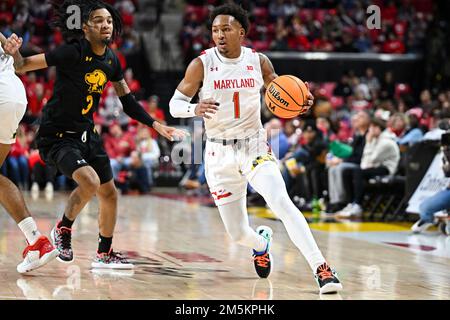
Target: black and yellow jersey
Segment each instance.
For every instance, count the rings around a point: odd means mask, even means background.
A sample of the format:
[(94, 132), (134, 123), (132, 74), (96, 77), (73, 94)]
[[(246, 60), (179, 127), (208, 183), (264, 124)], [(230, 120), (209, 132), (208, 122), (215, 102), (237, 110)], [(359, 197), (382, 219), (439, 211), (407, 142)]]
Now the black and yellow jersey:
[(109, 47), (101, 57), (92, 52), (89, 40), (81, 39), (63, 45), (44, 55), (48, 66), (56, 66), (56, 78), (53, 95), (43, 109), (43, 114), (40, 123), (40, 134), (44, 135), (67, 131), (76, 132), (81, 132), (93, 127), (93, 113), (97, 110), (101, 95), (108, 81), (118, 82), (124, 78), (119, 59)]

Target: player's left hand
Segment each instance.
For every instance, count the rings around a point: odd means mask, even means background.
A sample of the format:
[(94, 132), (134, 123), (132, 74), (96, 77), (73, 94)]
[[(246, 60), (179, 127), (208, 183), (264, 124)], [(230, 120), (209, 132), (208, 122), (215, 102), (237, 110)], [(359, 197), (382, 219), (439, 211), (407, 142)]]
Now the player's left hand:
[(19, 50), (23, 42), (23, 40), (20, 36), (19, 38), (14, 32), (6, 41), (6, 42), (3, 49), (5, 53), (12, 56), (16, 54)]
[(305, 82), (306, 87), (307, 85), (308, 90), (307, 101), (304, 106), (304, 108), (301, 113), (302, 114), (303, 114), (309, 111), (309, 109), (313, 106), (314, 102), (314, 97), (310, 91), (309, 83), (307, 82)]
[(189, 136), (189, 133), (184, 130), (179, 129), (172, 127), (167, 126), (155, 121), (153, 124), (153, 128), (162, 136), (171, 141), (178, 141), (182, 140), (187, 136)]

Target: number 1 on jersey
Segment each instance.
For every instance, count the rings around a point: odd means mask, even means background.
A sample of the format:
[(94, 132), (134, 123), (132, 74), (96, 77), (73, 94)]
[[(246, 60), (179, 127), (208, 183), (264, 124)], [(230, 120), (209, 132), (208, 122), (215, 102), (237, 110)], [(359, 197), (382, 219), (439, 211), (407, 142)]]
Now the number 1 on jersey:
[(240, 105), (239, 96), (239, 92), (234, 92), (233, 97), (234, 107), (235, 119), (239, 119), (240, 117)]

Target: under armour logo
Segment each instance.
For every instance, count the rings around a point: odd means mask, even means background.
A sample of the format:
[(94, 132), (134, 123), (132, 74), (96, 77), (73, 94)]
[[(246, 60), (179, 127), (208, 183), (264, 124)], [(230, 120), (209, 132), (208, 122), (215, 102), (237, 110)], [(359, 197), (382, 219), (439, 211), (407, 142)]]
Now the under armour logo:
[(247, 66), (247, 70), (249, 71), (253, 71), (254, 70), (253, 66)]
[(77, 163), (78, 165), (83, 164), (87, 164), (87, 162), (83, 159), (81, 160), (77, 160)]
[(37, 230), (33, 230), (35, 231), (32, 231), (32, 235), (35, 236), (37, 235)]
[(213, 71), (218, 71), (218, 67), (210, 67), (210, 71), (212, 72)]
[(84, 61), (90, 61), (88, 62), (92, 61), (93, 58), (91, 57), (86, 57), (86, 60)]

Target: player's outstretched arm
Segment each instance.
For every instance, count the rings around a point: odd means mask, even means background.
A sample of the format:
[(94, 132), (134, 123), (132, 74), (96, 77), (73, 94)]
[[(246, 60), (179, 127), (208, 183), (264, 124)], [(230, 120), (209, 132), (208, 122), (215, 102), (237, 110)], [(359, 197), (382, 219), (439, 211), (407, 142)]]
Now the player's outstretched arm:
[(5, 53), (12, 56), (14, 60), (14, 67), (17, 73), (24, 73), (30, 71), (47, 68), (47, 63), (45, 58), (45, 54), (39, 54), (24, 58), (22, 56), (19, 50), (22, 44), (23, 40), (15, 34), (12, 34), (5, 42), (3, 46)]
[[(261, 68), (264, 81), (264, 85), (267, 89), (267, 87), (274, 79), (278, 77), (270, 60), (267, 56), (259, 52)], [(308, 101), (307, 105), (310, 106), (301, 113), (303, 113), (307, 112), (312, 105), (313, 105), (314, 99), (313, 95), (308, 90)], [(305, 83), (309, 90), (309, 84), (306, 81)]]
[(116, 92), (123, 106), (123, 109), (126, 114), (132, 118), (146, 125), (154, 128), (158, 133), (166, 138), (171, 141), (183, 139), (187, 134), (185, 131), (177, 129), (172, 127), (166, 126), (154, 120), (142, 107), (136, 100), (132, 94), (125, 80), (123, 79), (113, 83)]
[(186, 71), (184, 79), (179, 84), (169, 104), (171, 115), (176, 118), (185, 118), (197, 116), (201, 116), (209, 119), (211, 118), (210, 114), (214, 114), (217, 112), (219, 103), (212, 99), (206, 99), (202, 100), (197, 104), (190, 103), (194, 95), (198, 92), (204, 77), (203, 64), (200, 58), (195, 58), (189, 65)]

